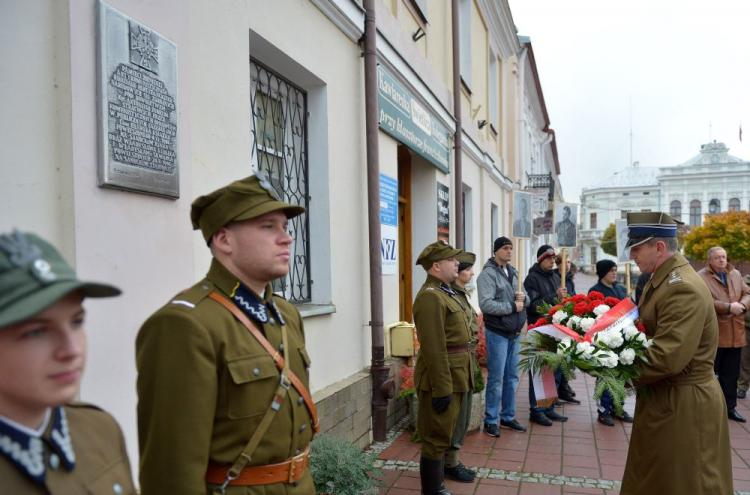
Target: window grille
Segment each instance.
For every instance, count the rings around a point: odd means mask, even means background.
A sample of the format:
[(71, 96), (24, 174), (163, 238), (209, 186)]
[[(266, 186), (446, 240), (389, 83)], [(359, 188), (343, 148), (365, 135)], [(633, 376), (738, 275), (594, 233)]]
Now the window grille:
[(291, 245), (290, 270), (286, 277), (273, 281), (274, 291), (282, 294), (290, 301), (296, 303), (310, 302), (311, 298), (309, 227), (309, 183), (307, 125), (307, 95), (305, 91), (251, 58), (250, 62), (251, 80), (251, 107), (253, 115), (251, 165), (254, 170), (266, 171), (272, 184), (284, 201), (305, 207), (306, 212), (289, 220), (289, 233), (295, 239)]

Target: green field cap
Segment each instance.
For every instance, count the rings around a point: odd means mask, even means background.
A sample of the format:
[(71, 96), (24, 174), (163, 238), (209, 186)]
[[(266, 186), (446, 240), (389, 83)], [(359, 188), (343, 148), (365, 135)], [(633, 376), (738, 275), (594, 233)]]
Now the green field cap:
[(198, 197), (192, 204), (191, 213), (191, 219), (194, 230), (200, 229), (207, 243), (216, 231), (231, 222), (249, 220), (274, 211), (283, 211), (289, 219), (306, 211), (303, 207), (283, 202), (264, 172), (259, 172), (254, 175), (231, 183), (206, 195)]
[(473, 266), (476, 261), (476, 257), (475, 253), (470, 252), (462, 250), (461, 251), (456, 257), (456, 258), (461, 265), (469, 265)]
[(433, 263), (456, 256), (463, 251), (459, 249), (456, 249), (442, 241), (437, 241), (430, 244), (423, 249), (418, 258), (416, 264), (422, 266), (426, 271), (431, 267)]
[(15, 231), (0, 235), (0, 328), (25, 320), (39, 313), (73, 291), (80, 291), (84, 297), (109, 297), (118, 295), (122, 292), (114, 286), (98, 283), (80, 281), (73, 270), (54, 247), (34, 234)]

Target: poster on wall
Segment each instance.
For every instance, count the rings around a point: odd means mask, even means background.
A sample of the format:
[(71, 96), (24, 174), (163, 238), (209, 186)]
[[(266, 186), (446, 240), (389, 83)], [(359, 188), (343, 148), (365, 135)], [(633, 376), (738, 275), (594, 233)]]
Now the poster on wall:
[(531, 194), (518, 191), (514, 191), (513, 200), (513, 213), (512, 236), (519, 238), (531, 238), (532, 226), (531, 211), (530, 207), (531, 203)]
[(450, 226), (449, 209), (449, 187), (441, 183), (437, 183), (437, 239), (446, 243), (449, 243)]
[(616, 219), (615, 222), (616, 242), (617, 248), (617, 254), (618, 262), (625, 262), (629, 261), (629, 258), (625, 248), (628, 238), (628, 234), (627, 219)]
[(392, 275), (397, 273), (398, 233), (397, 221), (398, 217), (398, 183), (396, 179), (380, 173), (380, 211), (381, 233), (381, 249), (382, 271), (382, 275)]
[(555, 206), (555, 236), (557, 247), (576, 247), (576, 224), (578, 205), (570, 203), (557, 203)]

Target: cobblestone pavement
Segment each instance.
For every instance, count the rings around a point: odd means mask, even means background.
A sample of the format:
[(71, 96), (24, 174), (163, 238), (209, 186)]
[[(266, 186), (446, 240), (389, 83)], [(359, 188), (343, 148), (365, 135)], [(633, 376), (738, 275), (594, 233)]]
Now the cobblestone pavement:
[[(523, 376), (517, 392), (517, 420), (530, 427), (524, 434), (502, 428), (500, 438), (494, 438), (476, 430), (468, 434), (460, 456), (464, 464), (478, 471), (477, 479), (472, 483), (445, 482), (453, 495), (481, 495), (618, 494), (625, 464), (631, 425), (617, 421), (615, 427), (607, 427), (597, 422), (596, 403), (592, 400), (594, 380), (580, 374), (571, 384), (582, 403), (558, 408), (570, 420), (548, 427), (528, 424), (528, 380)], [(382, 487), (379, 493), (390, 495), (416, 495), (420, 494), (419, 467), (419, 445), (411, 441), (411, 433), (398, 428), (390, 433), (388, 441), (371, 447), (380, 454), (378, 463), (382, 470)], [(750, 426), (730, 421), (730, 428), (735, 494), (750, 494)], [(585, 292), (597, 278), (577, 275), (576, 286), (579, 292)], [(750, 417), (750, 400), (739, 400), (738, 409), (745, 417)], [(625, 407), (629, 412), (633, 412), (634, 398), (628, 398)]]

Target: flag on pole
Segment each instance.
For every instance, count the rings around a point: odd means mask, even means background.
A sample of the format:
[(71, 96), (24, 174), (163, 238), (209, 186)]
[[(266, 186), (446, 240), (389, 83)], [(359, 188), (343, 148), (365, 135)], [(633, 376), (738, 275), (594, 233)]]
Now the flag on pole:
[(739, 129), (739, 141), (742, 142), (742, 129), (741, 124), (740, 122)]

